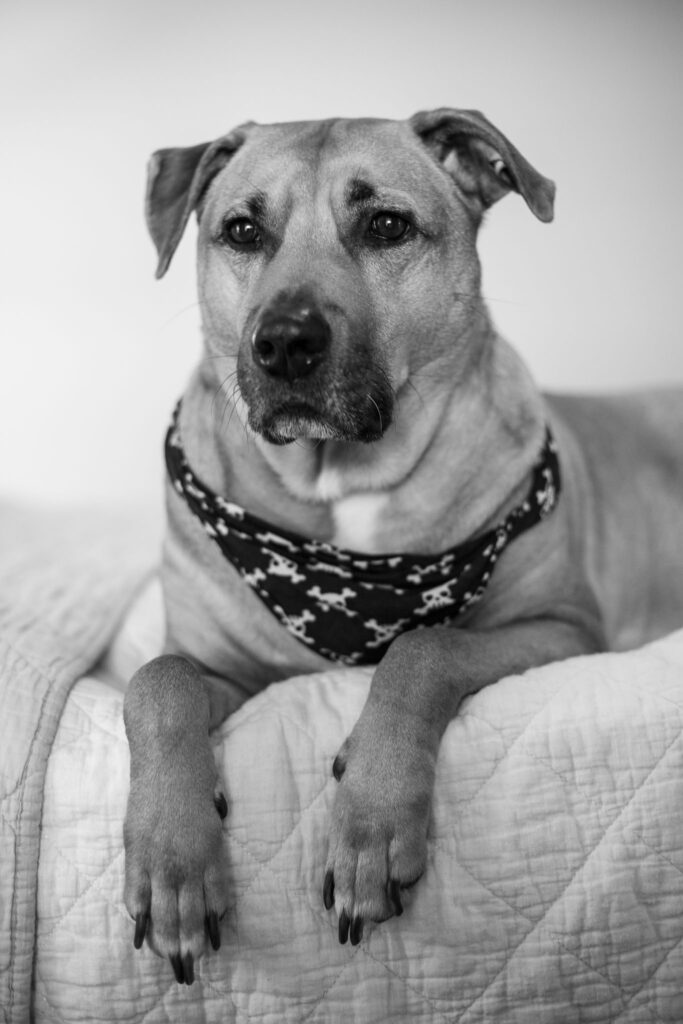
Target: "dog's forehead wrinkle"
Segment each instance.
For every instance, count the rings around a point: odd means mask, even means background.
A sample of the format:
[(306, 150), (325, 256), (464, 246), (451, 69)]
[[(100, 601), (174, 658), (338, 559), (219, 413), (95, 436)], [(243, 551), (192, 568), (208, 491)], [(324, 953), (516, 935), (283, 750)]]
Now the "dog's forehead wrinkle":
[(291, 207), (297, 194), (313, 187), (315, 176), (309, 162), (305, 159), (283, 159), (284, 154), (270, 148), (255, 147), (245, 152), (239, 151), (233, 161), (229, 163), (216, 180), (216, 192), (221, 203), (251, 205), (254, 211), (265, 215), (286, 214)]
[(367, 121), (334, 119), (328, 121), (266, 126), (250, 139), (224, 170), (224, 201), (251, 205), (254, 215), (263, 214), (282, 230), (295, 211), (299, 220), (315, 221), (317, 230), (326, 222), (364, 204), (411, 209), (428, 222), (442, 217), (448, 200), (444, 194), (444, 182), (435, 163), (417, 142), (402, 151), (402, 160), (396, 161), (397, 131), (402, 130), (399, 122), (372, 121), (373, 131), (379, 129), (381, 137), (368, 144)]
[(336, 119), (263, 126), (248, 142), (237, 155), (236, 160), (249, 166), (253, 173), (268, 171), (276, 179), (286, 176), (295, 181), (298, 174), (303, 166), (308, 170), (317, 168), (327, 150), (335, 147), (333, 132)]
[[(376, 176), (390, 180), (410, 167), (416, 181), (433, 162), (415, 139), (413, 146), (405, 147), (405, 129), (400, 122), (382, 119), (353, 119), (333, 118), (327, 120), (278, 124), (259, 126), (230, 163), (249, 167), (252, 173), (271, 168), (275, 178), (286, 175), (292, 180), (296, 179), (303, 165), (317, 174), (322, 164), (327, 174), (332, 163), (341, 159), (349, 170), (348, 176), (372, 186)], [(396, 147), (400, 143), (402, 154), (400, 162), (396, 160)]]
[(268, 206), (267, 198), (264, 192), (259, 189), (245, 198), (245, 204), (252, 217), (256, 220), (261, 220), (265, 219)]
[(414, 163), (406, 163), (397, 167), (394, 162), (375, 167), (373, 171), (361, 166), (349, 166), (348, 161), (342, 161), (335, 176), (342, 184), (339, 190), (344, 206), (350, 209), (379, 207), (396, 208), (413, 212), (427, 222), (443, 219), (453, 207), (453, 197), (451, 191), (446, 192), (438, 175), (424, 174), (421, 160)]
[(358, 139), (365, 149), (383, 140), (385, 146), (390, 139), (396, 140), (396, 131), (401, 129), (400, 122), (379, 118), (355, 118), (333, 117), (328, 119), (277, 123), (257, 126), (250, 136), (249, 143), (262, 142), (270, 147), (280, 144), (289, 151), (307, 148), (320, 152), (323, 148), (336, 146), (343, 149)]
[(426, 205), (405, 182), (371, 182), (352, 178), (351, 182), (346, 182), (343, 189), (344, 203), (347, 207), (370, 208), (385, 205), (390, 206), (395, 205), (409, 209), (414, 206), (422, 208)]
[(376, 194), (375, 187), (363, 176), (361, 171), (361, 175), (352, 177), (348, 183), (346, 191), (347, 201), (350, 205), (356, 203), (361, 203), (375, 198)]

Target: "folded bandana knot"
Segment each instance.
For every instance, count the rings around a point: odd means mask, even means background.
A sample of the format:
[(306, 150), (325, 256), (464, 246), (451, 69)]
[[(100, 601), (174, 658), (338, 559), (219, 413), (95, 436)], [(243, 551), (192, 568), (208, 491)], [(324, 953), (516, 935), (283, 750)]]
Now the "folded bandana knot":
[(497, 561), (511, 540), (549, 515), (555, 507), (560, 492), (560, 474), (556, 445), (548, 429), (541, 454), (532, 472), (532, 482), (526, 499), (508, 514), (501, 524), (438, 555), (398, 554), (372, 555), (343, 550), (329, 543), (307, 539), (289, 531), (275, 530), (270, 524), (211, 491), (195, 476), (185, 457), (178, 425), (179, 404), (166, 438), (165, 451), (167, 470), (174, 486), (223, 553), (282, 625), (298, 640), (330, 660), (352, 665), (379, 662), (394, 638), (404, 631), (455, 621), (483, 596)]

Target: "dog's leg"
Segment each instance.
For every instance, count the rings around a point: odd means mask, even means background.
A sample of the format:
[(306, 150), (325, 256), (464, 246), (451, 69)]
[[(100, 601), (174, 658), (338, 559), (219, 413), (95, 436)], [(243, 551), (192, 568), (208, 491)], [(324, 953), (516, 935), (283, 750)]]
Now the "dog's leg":
[(359, 942), (367, 919), (379, 921), (402, 912), (400, 890), (413, 884), (425, 870), (426, 842), (436, 761), (441, 737), (464, 697), (504, 677), (538, 665), (601, 649), (603, 641), (588, 628), (555, 620), (537, 620), (483, 632), (442, 626), (409, 633), (397, 639), (377, 668), (363, 712), (334, 762), (333, 771), (339, 783), (333, 812), (323, 898), (328, 910), (334, 905), (339, 917), (339, 941)]
[(125, 904), (135, 923), (134, 945), (139, 949), (146, 936), (154, 951), (170, 959), (178, 982), (193, 983), (195, 961), (203, 952), (207, 934), (215, 950), (220, 946), (219, 921), (226, 908), (226, 864), (221, 822), (228, 812), (209, 741), (212, 710), (208, 687), (193, 666), (183, 658), (170, 655), (155, 659), (139, 670), (129, 684), (124, 704), (124, 718), (131, 751), (130, 792), (124, 830), (126, 860)]

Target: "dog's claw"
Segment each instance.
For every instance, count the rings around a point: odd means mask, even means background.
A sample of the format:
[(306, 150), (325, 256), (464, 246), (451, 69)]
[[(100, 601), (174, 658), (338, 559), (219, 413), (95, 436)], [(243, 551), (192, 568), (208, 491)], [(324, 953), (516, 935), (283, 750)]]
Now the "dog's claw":
[(208, 914), (206, 921), (207, 929), (212, 948), (217, 951), (220, 947), (221, 941), (217, 912), (213, 911)]
[(394, 909), (395, 916), (400, 916), (403, 912), (403, 908), (400, 896), (400, 882), (396, 879), (391, 879), (389, 886), (389, 897)]
[(334, 902), (334, 876), (331, 870), (326, 873), (324, 882), (323, 893), (323, 900), (325, 908), (328, 910), (332, 909)]
[(339, 941), (341, 944), (345, 944), (349, 935), (350, 919), (345, 909), (343, 909), (339, 921), (339, 926), (338, 931)]
[(362, 917), (356, 915), (352, 922), (350, 932), (350, 940), (352, 945), (358, 945), (362, 937), (363, 933), (364, 922)]
[(176, 980), (180, 984), (192, 985), (195, 979), (194, 968), (194, 959), (192, 953), (188, 953), (182, 956), (178, 953), (168, 957), (172, 966)]
[(221, 819), (225, 819), (228, 813), (228, 808), (227, 801), (223, 793), (217, 793), (214, 797), (214, 804)]
[(183, 962), (180, 954), (175, 954), (169, 957), (170, 962), (173, 969), (176, 980), (179, 984), (184, 984), (184, 971)]
[(139, 912), (135, 918), (134, 948), (139, 949), (142, 947), (144, 940), (149, 920), (149, 914), (146, 912)]
[(344, 773), (346, 765), (344, 760), (339, 753), (333, 763), (332, 772), (335, 779), (338, 783), (340, 781)]
[(193, 984), (195, 978), (194, 973), (194, 961), (192, 953), (188, 953), (182, 958), (182, 962), (184, 973), (184, 981), (187, 986)]

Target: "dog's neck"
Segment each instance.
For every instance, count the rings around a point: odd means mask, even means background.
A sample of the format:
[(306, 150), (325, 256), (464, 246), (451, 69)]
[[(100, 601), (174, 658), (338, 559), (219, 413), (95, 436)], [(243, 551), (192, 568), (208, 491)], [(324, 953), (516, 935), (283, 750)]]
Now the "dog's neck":
[(246, 410), (237, 403), (226, 406), (215, 378), (204, 368), (194, 377), (184, 399), (181, 424), (189, 461), (195, 471), (213, 490), (279, 526), (350, 549), (375, 552), (404, 550), (436, 552), (465, 540), (495, 521), (519, 497), (544, 439), (544, 406), (522, 361), (504, 341), (491, 336), (482, 356), (458, 386), (443, 376), (443, 387), (433, 386), (440, 367), (430, 367), (429, 401), (420, 392), (420, 378), (408, 381), (398, 393), (394, 421), (380, 440), (368, 444), (302, 440), (283, 446), (271, 445), (246, 427)]

